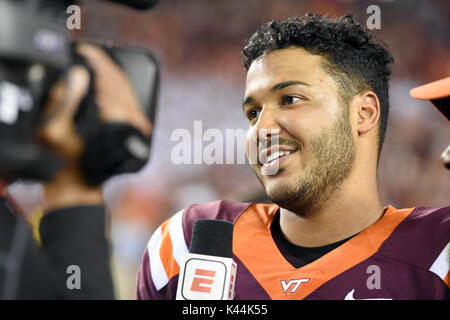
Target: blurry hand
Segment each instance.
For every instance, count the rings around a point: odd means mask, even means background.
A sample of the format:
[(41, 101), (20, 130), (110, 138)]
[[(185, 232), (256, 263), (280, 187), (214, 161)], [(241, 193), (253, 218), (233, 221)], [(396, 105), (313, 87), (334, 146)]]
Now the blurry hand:
[[(101, 188), (87, 185), (81, 173), (79, 164), (83, 149), (83, 142), (76, 129), (74, 121), (74, 117), (82, 100), (86, 93), (89, 85), (89, 74), (86, 69), (80, 66), (75, 66), (69, 72), (67, 79), (59, 81), (50, 92), (49, 99), (44, 112), (45, 121), (38, 133), (39, 142), (57, 153), (64, 159), (64, 166), (51, 181), (43, 183), (44, 210), (48, 210), (75, 205), (99, 204), (103, 202)], [(151, 136), (152, 126), (142, 111), (137, 96), (126, 75), (114, 61), (102, 50), (87, 44), (82, 44), (77, 49), (86, 59), (95, 73), (95, 81), (96, 101), (99, 108), (100, 119), (106, 122), (120, 122), (127, 123), (137, 128), (146, 136)]]
[(144, 114), (139, 101), (134, 90), (125, 73), (110, 57), (106, 52), (92, 45), (86, 44), (80, 44), (77, 49), (87, 60), (89, 64), (94, 71), (96, 78), (95, 86), (96, 96), (96, 100), (100, 110), (100, 118), (106, 122), (122, 122), (127, 123), (137, 128), (146, 136), (150, 136), (152, 129), (152, 125)]
[(44, 211), (80, 204), (98, 204), (102, 203), (102, 194), (100, 189), (90, 187), (85, 183), (79, 166), (79, 162), (83, 149), (83, 142), (76, 129), (74, 121), (74, 116), (80, 103), (87, 91), (89, 83), (89, 75), (86, 69), (77, 65), (69, 71), (67, 79), (59, 81), (50, 91), (49, 99), (44, 112), (44, 123), (38, 132), (38, 138), (40, 143), (60, 155), (64, 161), (63, 168), (49, 181), (43, 182), (43, 207)]

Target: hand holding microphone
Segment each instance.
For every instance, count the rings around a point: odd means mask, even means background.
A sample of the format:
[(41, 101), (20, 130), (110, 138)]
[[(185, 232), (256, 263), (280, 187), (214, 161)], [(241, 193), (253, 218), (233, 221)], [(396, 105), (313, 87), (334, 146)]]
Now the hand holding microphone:
[(220, 220), (200, 219), (194, 222), (191, 244), (190, 245), (189, 252), (186, 256), (183, 264), (181, 265), (176, 298), (178, 300), (232, 300), (234, 297), (234, 289), (236, 274), (236, 264), (232, 259), (232, 250), (233, 224), (229, 222)]

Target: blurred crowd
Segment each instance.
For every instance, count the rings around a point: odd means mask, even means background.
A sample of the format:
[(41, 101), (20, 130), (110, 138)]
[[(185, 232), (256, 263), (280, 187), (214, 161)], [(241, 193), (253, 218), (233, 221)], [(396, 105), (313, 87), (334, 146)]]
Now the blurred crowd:
[[(75, 36), (111, 40), (117, 43), (144, 47), (153, 51), (161, 63), (161, 88), (150, 161), (139, 174), (114, 178), (104, 185), (104, 194), (111, 212), (111, 236), (119, 297), (125, 299), (133, 298), (136, 272), (147, 242), (155, 228), (163, 221), (189, 204), (206, 202), (224, 198), (239, 201), (267, 201), (262, 188), (249, 166), (244, 164), (188, 165), (175, 165), (171, 160), (171, 152), (176, 143), (170, 139), (174, 129), (184, 128), (192, 132), (194, 121), (203, 120), (203, 129), (216, 128), (223, 132), (227, 129), (246, 129), (248, 125), (241, 108), (244, 91), (245, 75), (241, 53), (246, 40), (263, 22), (311, 12), (339, 16), (352, 11), (363, 25), (368, 16), (365, 9), (375, 1), (223, 0), (164, 0), (151, 12), (139, 12), (102, 2), (84, 1), (82, 28)], [(395, 58), (390, 92), (391, 110), (387, 133), (379, 167), (380, 187), (383, 203), (401, 207), (450, 205), (450, 172), (439, 163), (440, 154), (450, 142), (450, 130), (448, 124), (428, 102), (414, 100), (409, 95), (409, 90), (418, 85), (445, 77), (450, 75), (450, 6), (447, 0), (418, 1), (376, 1), (381, 10), (381, 29), (373, 32), (384, 41)], [(32, 212), (39, 197), (39, 187), (17, 185), (12, 187), (12, 193), (25, 211)], [(236, 152), (244, 152), (244, 141), (236, 141)]]

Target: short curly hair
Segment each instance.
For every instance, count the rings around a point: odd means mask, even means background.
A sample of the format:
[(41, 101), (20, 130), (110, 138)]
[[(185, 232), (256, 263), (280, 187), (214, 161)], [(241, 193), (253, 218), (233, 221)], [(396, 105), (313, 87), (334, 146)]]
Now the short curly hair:
[(389, 101), (388, 84), (391, 73), (389, 65), (395, 61), (385, 46), (376, 40), (372, 33), (362, 27), (352, 14), (333, 19), (325, 15), (306, 14), (302, 17), (294, 17), (281, 21), (274, 20), (265, 24), (251, 36), (243, 51), (245, 68), (249, 69), (251, 63), (268, 52), (294, 46), (303, 48), (312, 54), (324, 57), (323, 67), (334, 79), (338, 86), (341, 97), (348, 102), (351, 97), (366, 90), (372, 90), (377, 96), (380, 102), (380, 120), (378, 138), (378, 158), (379, 158), (385, 135), (389, 110)]

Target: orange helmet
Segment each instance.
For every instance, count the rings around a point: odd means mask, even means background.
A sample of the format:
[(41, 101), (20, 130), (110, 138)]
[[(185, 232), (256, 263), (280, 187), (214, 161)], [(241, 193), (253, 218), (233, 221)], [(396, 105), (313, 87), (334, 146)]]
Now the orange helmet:
[(446, 77), (446, 78), (429, 83), (415, 88), (410, 90), (410, 95), (414, 98), (424, 100), (429, 100), (442, 114), (450, 122), (450, 77)]

